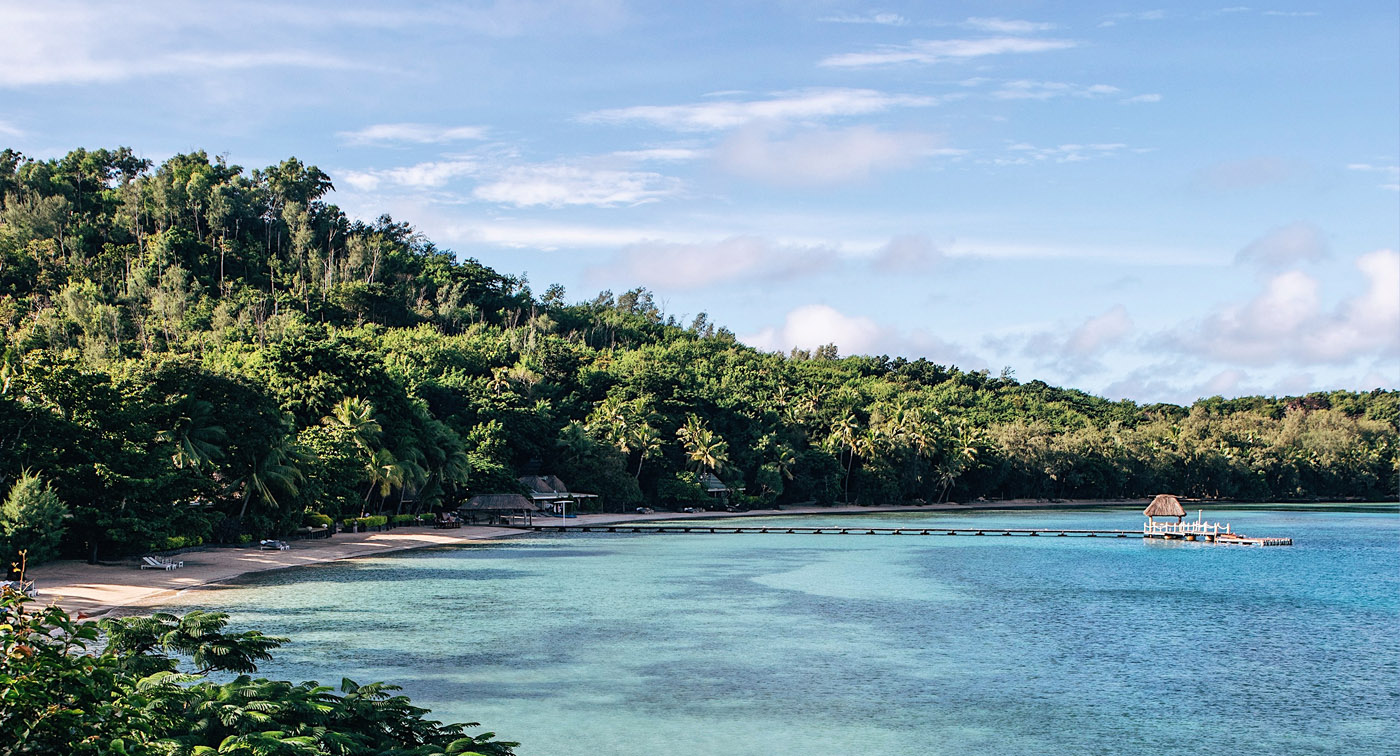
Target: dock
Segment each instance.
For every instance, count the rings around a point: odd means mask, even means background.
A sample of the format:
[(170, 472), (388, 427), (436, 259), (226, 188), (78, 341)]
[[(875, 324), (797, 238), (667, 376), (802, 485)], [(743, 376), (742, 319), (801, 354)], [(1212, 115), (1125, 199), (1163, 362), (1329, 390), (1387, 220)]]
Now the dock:
[(931, 536), (1078, 537), (1142, 538), (1143, 534), (1133, 530), (1041, 529), (1007, 528), (892, 528), (836, 526), (742, 526), (621, 524), (588, 526), (572, 525), (528, 525), (509, 526), (522, 531), (560, 533), (705, 534), (777, 534)]
[(1233, 532), (1230, 523), (1209, 522), (1202, 519), (1202, 514), (1199, 509), (1197, 521), (1159, 522), (1150, 521), (1144, 524), (1142, 535), (1143, 539), (1199, 541), (1224, 545), (1262, 546), (1292, 546), (1292, 539), (1283, 537), (1252, 537)]

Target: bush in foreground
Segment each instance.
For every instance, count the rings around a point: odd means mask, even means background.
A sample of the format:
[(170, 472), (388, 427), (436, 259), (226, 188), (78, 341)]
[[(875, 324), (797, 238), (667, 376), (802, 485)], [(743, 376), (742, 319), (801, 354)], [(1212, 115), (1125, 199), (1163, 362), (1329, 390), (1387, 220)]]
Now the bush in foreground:
[[(30, 599), (0, 589), (0, 733), (0, 755), (49, 754), (136, 756), (211, 756), (215, 754), (266, 756), (512, 756), (514, 743), (493, 740), (493, 733), (470, 736), (463, 731), (474, 724), (446, 724), (426, 718), (430, 711), (414, 706), (392, 686), (381, 683), (359, 685), (345, 678), (337, 690), (311, 682), (297, 684), (249, 676), (284, 640), (256, 632), (228, 633), (226, 614), (195, 611), (181, 617), (171, 614), (93, 621), (77, 619), (55, 606), (34, 611)], [(223, 683), (207, 677), (213, 672), (238, 675)]]

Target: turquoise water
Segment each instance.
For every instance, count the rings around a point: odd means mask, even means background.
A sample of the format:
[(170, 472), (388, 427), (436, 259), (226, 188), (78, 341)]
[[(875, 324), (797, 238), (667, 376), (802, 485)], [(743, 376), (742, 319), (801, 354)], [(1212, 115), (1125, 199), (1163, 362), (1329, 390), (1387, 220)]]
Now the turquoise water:
[[(1156, 754), (1163, 745), (1187, 753), (1360, 754), (1394, 752), (1400, 724), (1400, 514), (1216, 510), (1209, 515), (1251, 535), (1291, 535), (1297, 546), (1265, 549), (1097, 538), (575, 534), (531, 537), (481, 546), (423, 551), (264, 575), (241, 589), (190, 594), (201, 606), (229, 610), (239, 625), (294, 638), (261, 673), (295, 680), (388, 679), (447, 721), (481, 721), (501, 737), (522, 741), (521, 756), (730, 756), (996, 754)], [(1141, 515), (1120, 511), (864, 515), (857, 522), (878, 527), (958, 525), (1136, 529)], [(774, 518), (779, 524), (857, 524), (849, 517)]]

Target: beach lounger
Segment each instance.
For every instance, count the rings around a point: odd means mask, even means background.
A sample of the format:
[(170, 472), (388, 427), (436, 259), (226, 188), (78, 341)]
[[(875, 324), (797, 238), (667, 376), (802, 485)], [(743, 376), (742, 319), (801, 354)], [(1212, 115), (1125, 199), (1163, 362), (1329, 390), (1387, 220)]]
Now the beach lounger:
[(172, 562), (158, 557), (150, 556), (142, 557), (141, 569), (156, 569), (173, 570), (184, 566), (184, 561)]
[(291, 547), (284, 541), (278, 540), (266, 539), (259, 542), (261, 550), (287, 550)]

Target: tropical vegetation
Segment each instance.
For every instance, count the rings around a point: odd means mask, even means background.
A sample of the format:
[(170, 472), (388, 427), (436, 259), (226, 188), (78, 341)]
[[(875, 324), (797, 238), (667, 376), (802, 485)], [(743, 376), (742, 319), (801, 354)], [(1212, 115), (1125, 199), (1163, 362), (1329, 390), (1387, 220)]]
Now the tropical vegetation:
[(157, 166), (122, 148), (81, 150), (48, 161), (0, 151), (0, 493), (0, 546), (99, 560), (131, 553), (281, 535), (315, 522), (414, 515), (458, 506), (472, 494), (518, 491), (520, 474), (552, 473), (609, 508), (704, 505), (703, 481), (714, 475), (736, 490), (738, 506), (769, 507), (800, 502), (873, 504), (1022, 497), (1138, 497), (1166, 491), (1193, 497), (1259, 500), (1394, 497), (1396, 488), (1400, 394), (1384, 391), (1200, 400), (1188, 407), (1109, 400), (1071, 389), (905, 358), (839, 355), (834, 345), (782, 354), (748, 348), (703, 314), (682, 323), (642, 288), (572, 301), (558, 284), (536, 294), (528, 281), (443, 250), (401, 220), (354, 220), (329, 200), (331, 176), (294, 158), (252, 172), (200, 151), (175, 156)]

